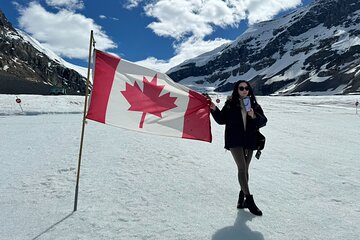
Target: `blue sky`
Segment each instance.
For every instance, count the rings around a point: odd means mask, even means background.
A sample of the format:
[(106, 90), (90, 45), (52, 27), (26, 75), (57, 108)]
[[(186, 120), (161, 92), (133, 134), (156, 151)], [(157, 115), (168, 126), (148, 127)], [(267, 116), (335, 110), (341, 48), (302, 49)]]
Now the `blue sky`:
[(136, 62), (159, 71), (164, 72), (186, 60), (213, 49), (238, 37), (249, 25), (262, 21), (268, 20), (312, 2), (312, 0), (225, 0), (107, 0), (103, 1), (87, 0), (39, 0), (35, 1), (23, 0), (1, 0), (1, 9), (9, 20), (14, 26), (26, 32), (44, 45), (69, 62), (83, 66), (87, 66), (87, 60), (90, 30), (94, 30), (96, 43), (96, 48), (115, 54), (130, 61)]

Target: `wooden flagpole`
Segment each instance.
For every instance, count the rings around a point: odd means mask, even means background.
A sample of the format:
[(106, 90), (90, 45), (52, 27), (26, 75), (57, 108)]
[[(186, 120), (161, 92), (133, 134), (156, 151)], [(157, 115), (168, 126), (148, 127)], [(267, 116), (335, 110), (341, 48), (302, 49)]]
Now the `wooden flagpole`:
[(80, 171), (81, 163), (82, 151), (84, 135), (85, 124), (85, 120), (87, 108), (88, 93), (89, 83), (90, 73), (91, 63), (92, 47), (95, 42), (93, 36), (93, 30), (91, 30), (90, 37), (89, 55), (88, 60), (88, 67), (86, 84), (85, 95), (84, 111), (83, 115), (83, 119), (81, 137), (79, 154), (77, 171), (77, 175), (75, 192), (74, 209), (73, 211), (77, 211), (78, 194), (79, 186)]

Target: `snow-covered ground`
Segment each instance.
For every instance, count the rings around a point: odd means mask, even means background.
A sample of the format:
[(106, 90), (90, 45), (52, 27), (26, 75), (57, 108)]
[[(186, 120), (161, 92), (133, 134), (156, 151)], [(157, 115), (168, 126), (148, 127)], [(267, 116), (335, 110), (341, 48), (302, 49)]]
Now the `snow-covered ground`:
[(236, 168), (230, 153), (223, 149), (223, 127), (212, 121), (213, 143), (150, 135), (125, 130), (88, 121), (85, 130), (79, 194), (78, 211), (73, 212), (73, 205), (82, 120), (84, 98), (72, 96), (39, 96), (21, 95), (23, 113), (16, 103), (14, 95), (0, 95), (0, 239), (8, 240), (41, 239), (96, 239), (197, 240), (201, 239), (224, 240), (306, 240), (360, 240), (360, 115), (355, 115), (355, 103), (359, 96), (285, 97), (257, 97), (269, 119), (268, 125), (261, 130), (268, 139), (260, 160), (253, 159), (250, 175), (250, 189), (258, 206), (263, 212), (263, 217), (257, 217), (244, 210), (236, 210), (236, 202), (239, 189), (236, 174)]

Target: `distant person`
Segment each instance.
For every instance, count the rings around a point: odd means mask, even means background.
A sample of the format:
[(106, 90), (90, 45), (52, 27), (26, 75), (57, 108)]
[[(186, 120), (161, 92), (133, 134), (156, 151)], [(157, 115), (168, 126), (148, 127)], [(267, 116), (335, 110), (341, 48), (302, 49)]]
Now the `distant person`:
[(250, 192), (248, 184), (249, 178), (249, 167), (253, 153), (253, 150), (257, 149), (256, 144), (256, 133), (260, 127), (265, 126), (267, 119), (264, 114), (262, 109), (257, 102), (250, 84), (247, 81), (241, 80), (236, 82), (231, 96), (229, 96), (221, 111), (219, 109), (212, 101), (210, 107), (211, 113), (216, 122), (221, 125), (225, 124), (225, 149), (230, 150), (238, 169), (238, 179), (240, 186), (240, 191), (237, 206), (238, 209), (248, 208), (250, 212), (261, 217), (262, 212), (256, 205)]

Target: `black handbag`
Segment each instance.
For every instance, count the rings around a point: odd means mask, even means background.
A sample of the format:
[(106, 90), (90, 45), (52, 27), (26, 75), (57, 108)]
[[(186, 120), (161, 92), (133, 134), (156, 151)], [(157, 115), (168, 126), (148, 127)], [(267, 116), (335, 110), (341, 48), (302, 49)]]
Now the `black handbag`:
[(260, 133), (259, 128), (266, 126), (268, 120), (259, 104), (255, 109), (256, 118), (257, 129), (255, 137), (256, 139), (256, 149), (257, 151), (255, 155), (256, 158), (259, 159), (261, 154), (261, 150), (263, 150), (265, 146), (265, 143), (266, 139), (264, 135)]
[(264, 135), (260, 133), (259, 129), (256, 133), (256, 149), (257, 151), (255, 155), (256, 158), (259, 159), (261, 155), (261, 150), (263, 150), (265, 145), (265, 141), (266, 139)]
[(257, 131), (256, 134), (256, 150), (263, 150), (265, 145), (265, 141), (266, 139), (264, 135), (259, 132), (261, 131)]

